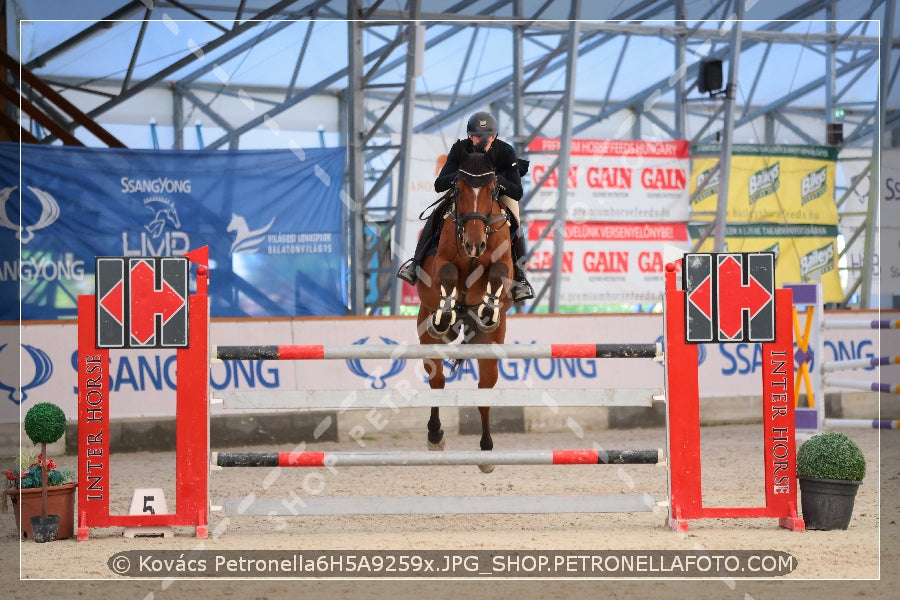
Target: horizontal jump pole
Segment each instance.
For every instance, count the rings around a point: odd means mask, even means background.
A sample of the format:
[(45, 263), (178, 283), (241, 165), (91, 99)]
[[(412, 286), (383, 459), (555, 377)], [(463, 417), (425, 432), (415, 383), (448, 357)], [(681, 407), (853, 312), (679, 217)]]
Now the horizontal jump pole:
[(900, 320), (871, 320), (823, 319), (823, 327), (826, 329), (900, 329)]
[(359, 409), (454, 407), (476, 407), (480, 406), (501, 407), (589, 407), (614, 406), (651, 407), (654, 400), (665, 400), (664, 390), (659, 388), (614, 388), (526, 389), (515, 388), (467, 389), (446, 388), (441, 390), (407, 388), (403, 389), (365, 390), (224, 390), (214, 392), (213, 402), (222, 401), (224, 409), (276, 409), (313, 410), (336, 409), (346, 410)]
[(865, 358), (838, 361), (826, 362), (822, 364), (822, 370), (827, 372), (844, 370), (845, 369), (866, 368), (896, 364), (900, 364), (900, 355), (888, 356)]
[(221, 360), (310, 360), (333, 359), (417, 359), (436, 358), (452, 360), (459, 359), (509, 359), (532, 358), (653, 358), (658, 359), (662, 357), (662, 343), (650, 344), (471, 344), (385, 345), (270, 345), (248, 346), (212, 346), (212, 357)]
[(859, 427), (879, 429), (900, 429), (900, 421), (896, 420), (864, 419), (845, 419), (837, 418), (833, 419), (827, 418), (824, 421), (824, 427)]
[(298, 516), (365, 515), (496, 514), (602, 513), (621, 512), (652, 512), (665, 501), (665, 496), (646, 494), (594, 496), (560, 495), (522, 496), (456, 496), (370, 497), (350, 496), (346, 497), (258, 498), (251, 496), (243, 498), (217, 498), (211, 510), (222, 510), (229, 515)]
[(827, 386), (866, 391), (870, 391), (888, 393), (900, 393), (900, 385), (896, 385), (888, 383), (869, 382), (849, 379), (833, 378), (827, 377), (822, 380)]
[(488, 463), (494, 465), (596, 465), (619, 464), (658, 464), (663, 453), (661, 449), (605, 450), (578, 449), (574, 450), (514, 450), (492, 451), (448, 451), (444, 452), (426, 451), (337, 452), (214, 452), (212, 458), (214, 465), (221, 467), (326, 467), (399, 466), (479, 465)]

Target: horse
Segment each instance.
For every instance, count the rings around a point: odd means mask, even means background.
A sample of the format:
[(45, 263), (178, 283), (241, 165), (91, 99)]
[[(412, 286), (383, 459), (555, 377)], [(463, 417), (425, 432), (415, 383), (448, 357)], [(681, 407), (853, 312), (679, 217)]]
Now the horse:
[[(462, 336), (462, 343), (491, 344), (504, 342), (506, 331), (506, 315), (513, 302), (509, 292), (514, 272), (511, 252), (510, 215), (499, 199), (500, 189), (491, 163), (483, 153), (474, 152), (463, 156), (455, 186), (448, 192), (450, 207), (443, 219), (436, 253), (424, 259), (417, 287), (420, 303), (417, 319), (417, 329), (421, 344), (447, 344)], [(438, 407), (431, 407), (427, 438), (429, 450), (443, 450), (445, 445)], [(478, 388), (492, 388), (498, 380), (498, 359), (478, 359)], [(423, 359), (431, 389), (444, 389), (445, 377), (441, 359)], [(485, 452), (494, 449), (490, 431), (490, 407), (479, 407), (482, 429), (480, 449)], [(485, 464), (478, 467), (485, 473), (491, 473), (493, 465)], [(463, 361), (457, 359), (452, 368), (457, 369)]]

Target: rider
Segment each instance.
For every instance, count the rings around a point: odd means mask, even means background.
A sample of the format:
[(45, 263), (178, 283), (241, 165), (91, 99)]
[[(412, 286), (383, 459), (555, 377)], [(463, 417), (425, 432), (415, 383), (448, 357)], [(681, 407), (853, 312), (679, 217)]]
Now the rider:
[[(486, 154), (494, 166), (500, 191), (500, 199), (519, 223), (519, 210), (518, 203), (523, 194), (521, 175), (527, 172), (527, 161), (517, 159), (514, 148), (510, 144), (498, 139), (498, 128), (496, 119), (489, 112), (477, 112), (470, 117), (467, 124), (468, 139), (455, 141), (448, 154), (447, 159), (435, 181), (435, 192), (442, 193), (450, 189), (456, 181), (460, 159), (464, 152), (480, 151)], [(435, 232), (435, 219), (443, 213), (441, 204), (428, 217), (418, 240), (413, 258), (402, 265), (396, 276), (412, 285), (417, 282), (420, 268)], [(513, 298), (516, 302), (533, 298), (534, 292), (525, 275), (524, 268), (526, 252), (523, 228), (517, 226), (513, 242), (514, 273)]]

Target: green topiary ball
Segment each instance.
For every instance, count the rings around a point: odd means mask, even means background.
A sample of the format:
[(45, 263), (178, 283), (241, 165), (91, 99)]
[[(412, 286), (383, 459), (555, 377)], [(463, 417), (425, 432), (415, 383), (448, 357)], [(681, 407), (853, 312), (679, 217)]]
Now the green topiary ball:
[(864, 478), (866, 471), (866, 461), (862, 452), (855, 442), (843, 433), (835, 432), (828, 432), (815, 435), (804, 442), (800, 447), (797, 453), (797, 475), (806, 478), (860, 481)]
[(24, 419), (24, 427), (26, 433), (33, 443), (53, 443), (60, 439), (66, 430), (66, 417), (63, 410), (55, 404), (47, 402), (43, 402), (34, 405), (27, 412)]

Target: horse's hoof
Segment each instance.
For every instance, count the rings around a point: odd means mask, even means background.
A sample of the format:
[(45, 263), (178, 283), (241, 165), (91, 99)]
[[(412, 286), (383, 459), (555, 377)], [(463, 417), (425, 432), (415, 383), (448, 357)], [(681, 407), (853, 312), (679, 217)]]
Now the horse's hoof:
[(476, 322), (480, 330), (484, 332), (488, 333), (492, 332), (498, 328), (499, 324), (499, 320), (493, 322), (489, 322), (485, 323), (484, 321), (478, 320)]
[(493, 472), (494, 468), (495, 468), (494, 465), (483, 464), (479, 465), (478, 464), (479, 469), (484, 473), (489, 473)]
[(427, 442), (427, 446), (429, 451), (443, 451), (445, 448), (445, 439), (443, 439), (437, 443)]

